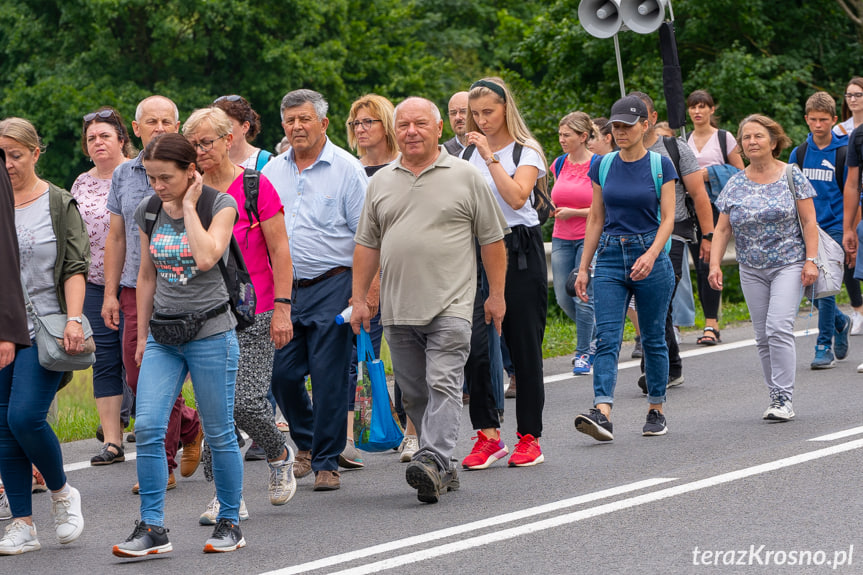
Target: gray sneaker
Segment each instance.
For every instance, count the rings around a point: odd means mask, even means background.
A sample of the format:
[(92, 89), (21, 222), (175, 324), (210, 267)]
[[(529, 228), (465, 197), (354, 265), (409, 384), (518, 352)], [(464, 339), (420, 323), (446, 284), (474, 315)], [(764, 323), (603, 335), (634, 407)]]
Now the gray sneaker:
[(4, 491), (0, 491), (0, 521), (5, 520), (12, 518), (12, 515), (7, 496), (4, 489)]
[(339, 466), (348, 469), (359, 469), (364, 467), (364, 463), (360, 451), (355, 446), (354, 440), (347, 437), (345, 447), (338, 458), (338, 462)]
[(167, 537), (168, 530), (163, 527), (149, 525), (142, 521), (136, 521), (136, 525), (132, 534), (122, 543), (114, 546), (112, 552), (115, 556), (122, 557), (140, 557), (152, 554), (160, 554), (172, 551), (172, 546)]
[(281, 465), (276, 466), (268, 462), (269, 468), (269, 474), (268, 491), (271, 505), (283, 505), (290, 501), (296, 492), (297, 482), (296, 478), (293, 473), (293, 467), (295, 459), (294, 453), (291, 447), (286, 446), (287, 452), (287, 456), (285, 462)]
[(795, 415), (791, 400), (785, 395), (779, 392), (771, 392), (771, 403), (767, 410), (763, 413), (763, 419), (783, 422), (791, 420)]
[(230, 520), (222, 518), (218, 522), (211, 537), (206, 542), (204, 548), (204, 553), (214, 553), (229, 552), (244, 547), (246, 543), (238, 525), (232, 523)]
[(646, 422), (643, 428), (642, 436), (659, 436), (667, 434), (666, 418), (658, 409), (650, 409), (647, 415)]
[[(220, 509), (220, 504), (216, 495), (214, 495), (213, 499), (208, 506), (205, 512), (199, 517), (199, 525), (215, 525)], [(249, 519), (249, 514), (243, 497), (241, 499), (239, 513), (239, 518), (241, 522)]]

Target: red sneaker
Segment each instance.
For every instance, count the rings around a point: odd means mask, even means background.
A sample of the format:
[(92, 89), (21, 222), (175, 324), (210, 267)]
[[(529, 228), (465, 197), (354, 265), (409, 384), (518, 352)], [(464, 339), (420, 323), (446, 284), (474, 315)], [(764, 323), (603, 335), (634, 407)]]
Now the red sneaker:
[(529, 434), (525, 435), (518, 434), (519, 440), (514, 450), (513, 454), (508, 461), (508, 465), (520, 467), (533, 466), (543, 462), (544, 458), (537, 439), (533, 436)]
[(489, 439), (482, 431), (477, 431), (478, 435), (472, 438), (477, 440), (470, 454), (463, 460), (462, 464), (465, 469), (485, 469), (498, 460), (503, 458), (509, 451), (502, 439), (494, 440)]

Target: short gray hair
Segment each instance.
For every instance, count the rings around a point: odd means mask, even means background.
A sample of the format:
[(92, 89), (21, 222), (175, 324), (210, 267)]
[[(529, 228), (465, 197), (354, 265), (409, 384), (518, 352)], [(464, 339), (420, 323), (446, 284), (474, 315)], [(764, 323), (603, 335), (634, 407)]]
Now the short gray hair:
[(418, 97), (412, 96), (414, 97), (409, 97), (404, 100), (395, 107), (395, 115), (397, 116), (400, 108), (406, 103), (412, 100), (416, 100), (421, 101), (427, 103), (434, 118), (435, 122), (442, 122), (442, 117), (440, 111), (436, 104), (426, 98)]
[(135, 117), (135, 121), (139, 122), (142, 114), (144, 105), (150, 101), (156, 99), (163, 99), (169, 102), (173, 106), (174, 114), (174, 121), (179, 123), (179, 112), (177, 106), (171, 99), (164, 96), (158, 95), (153, 95), (146, 98), (139, 103), (136, 109)]
[(285, 109), (294, 108), (300, 106), (307, 102), (312, 104), (319, 121), (327, 117), (328, 107), (328, 103), (320, 93), (309, 89), (298, 89), (288, 93), (283, 97), (280, 108), (280, 114), (283, 118)]

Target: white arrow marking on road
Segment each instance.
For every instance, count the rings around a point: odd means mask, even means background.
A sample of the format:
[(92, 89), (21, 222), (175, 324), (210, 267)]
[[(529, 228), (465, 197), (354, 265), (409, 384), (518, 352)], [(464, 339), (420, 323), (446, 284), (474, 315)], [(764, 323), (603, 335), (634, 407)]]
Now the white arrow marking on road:
[[(378, 572), (489, 544), (498, 544), (502, 541), (646, 504), (758, 475), (856, 449), (863, 447), (863, 439), (853, 441), (793, 456), (684, 484), (543, 520), (474, 537), (336, 572), (331, 575), (364, 575)], [(264, 575), (290, 575), (318, 569), (327, 566), (324, 559), (270, 572)], [(348, 557), (355, 558), (367, 550), (360, 550), (352, 553), (335, 556), (329, 559)], [(386, 550), (387, 543), (367, 549), (378, 553)], [(425, 542), (422, 535), (409, 539)]]

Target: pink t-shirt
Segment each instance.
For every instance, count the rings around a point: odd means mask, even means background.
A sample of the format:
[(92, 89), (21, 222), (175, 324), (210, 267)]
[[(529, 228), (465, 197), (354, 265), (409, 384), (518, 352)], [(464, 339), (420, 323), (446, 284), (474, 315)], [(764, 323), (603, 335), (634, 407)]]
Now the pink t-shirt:
[[(556, 207), (560, 207), (580, 209), (590, 207), (593, 199), (593, 185), (587, 174), (591, 164), (590, 160), (582, 164), (573, 164), (567, 155), (560, 173), (556, 177), (552, 191), (552, 201)], [(573, 217), (567, 220), (555, 219), (552, 237), (567, 240), (579, 240), (585, 238), (587, 217)]]
[[(723, 165), (724, 163), (718, 137), (719, 133), (717, 129), (700, 151), (696, 149), (691, 133), (689, 137), (688, 143), (696, 157), (700, 168), (702, 169), (715, 165)], [(737, 142), (731, 132), (726, 132), (726, 149), (729, 156), (737, 146)]]
[(111, 179), (99, 179), (86, 172), (76, 179), (71, 188), (70, 192), (78, 203), (79, 211), (87, 227), (90, 242), (91, 258), (87, 281), (97, 285), (104, 285), (104, 255), (105, 245), (109, 230), (110, 214), (107, 209), (107, 199), (111, 184)]
[[(245, 195), (243, 189), (243, 176), (242, 174), (232, 182), (227, 191), (237, 202), (239, 219), (234, 227), (233, 232), (242, 252), (254, 286), (257, 298), (256, 313), (263, 313), (274, 309), (274, 282), (273, 273), (268, 254), (265, 236), (257, 219), (253, 214), (254, 222), (250, 229), (249, 218), (245, 209)], [(282, 203), (275, 189), (267, 178), (261, 175), (259, 181), (258, 210), (262, 222), (270, 219), (283, 210)]]

